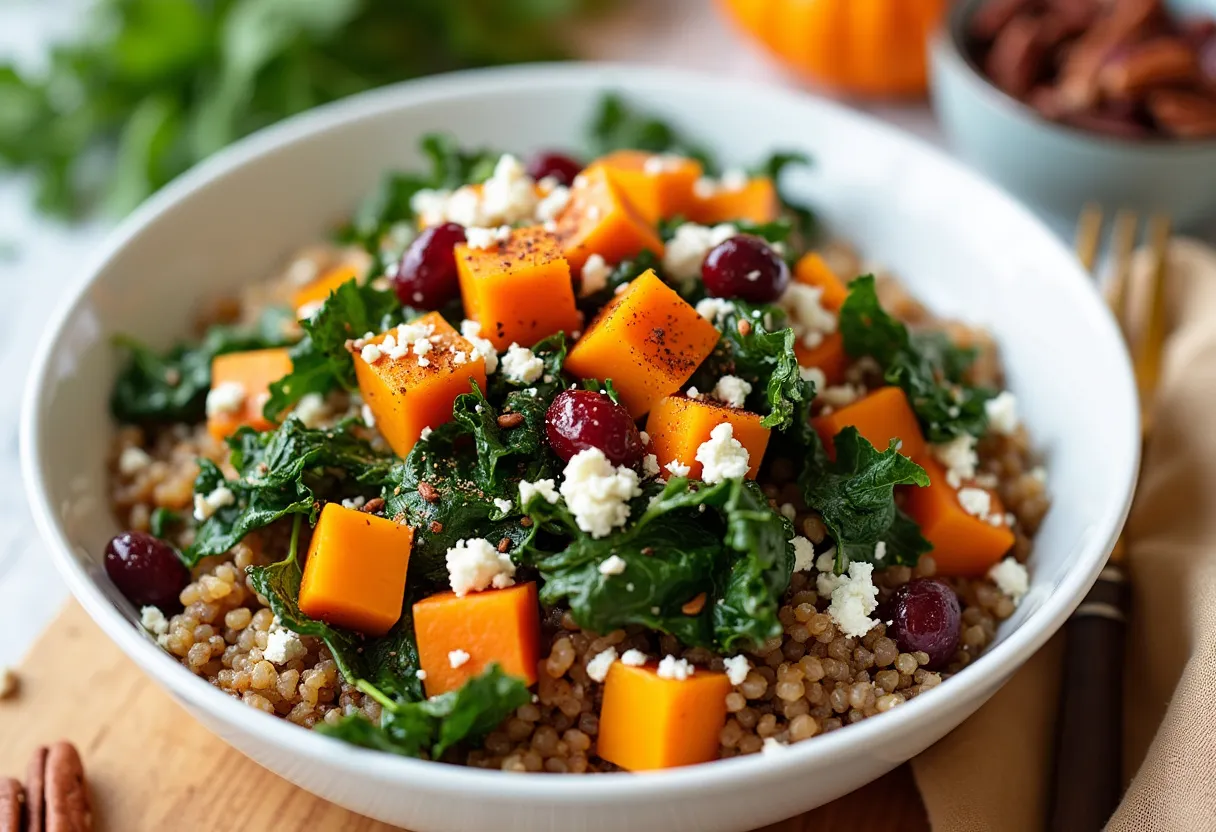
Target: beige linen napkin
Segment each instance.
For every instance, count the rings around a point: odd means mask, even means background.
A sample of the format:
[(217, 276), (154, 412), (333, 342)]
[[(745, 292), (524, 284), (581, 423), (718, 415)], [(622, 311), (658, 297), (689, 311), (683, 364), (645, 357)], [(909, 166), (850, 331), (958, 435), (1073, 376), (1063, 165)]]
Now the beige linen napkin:
[[(1171, 246), (1170, 307), (1172, 324), (1142, 476), (1127, 529), (1128, 567), (1134, 592), (1125, 671), (1125, 757), (1130, 787), (1108, 828), (1122, 832), (1216, 830), (1216, 697), (1208, 686), (1216, 677), (1216, 251), (1197, 242), (1180, 240)], [(1023, 832), (1044, 827), (1063, 640), (1058, 635), (970, 720), (913, 761), (914, 773), (935, 832)]]

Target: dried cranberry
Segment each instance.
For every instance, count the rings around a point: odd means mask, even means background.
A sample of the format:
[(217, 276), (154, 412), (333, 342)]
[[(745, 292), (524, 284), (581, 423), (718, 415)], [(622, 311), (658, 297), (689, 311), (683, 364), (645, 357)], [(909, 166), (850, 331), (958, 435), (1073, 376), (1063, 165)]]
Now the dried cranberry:
[(588, 390), (570, 389), (558, 394), (548, 409), (546, 417), (546, 432), (550, 445), (559, 457), (567, 461), (579, 452), (591, 448), (599, 448), (614, 465), (635, 466), (642, 460), (643, 447), (638, 429), (628, 410), (622, 405), (615, 403), (605, 394)]
[(903, 652), (923, 651), (929, 655), (928, 669), (940, 669), (946, 666), (955, 654), (961, 636), (961, 610), (957, 595), (946, 583), (935, 579), (916, 579), (899, 587), (890, 601), (888, 614), (893, 623), (888, 629), (888, 634), (895, 639)]
[(533, 156), (529, 161), (526, 167), (526, 171), (531, 178), (538, 181), (551, 176), (561, 185), (570, 186), (575, 178), (582, 169), (582, 164), (576, 159), (563, 153), (552, 151), (542, 151)]
[(420, 309), (435, 310), (460, 295), (454, 246), (466, 240), (464, 226), (450, 222), (425, 228), (405, 251), (392, 278), (393, 287), (400, 301), (405, 305)]
[(181, 609), (179, 595), (190, 579), (189, 572), (170, 545), (146, 532), (128, 531), (113, 538), (107, 545), (105, 552), (105, 568), (110, 579), (124, 596), (138, 607), (152, 605), (169, 612)]
[(774, 302), (784, 292), (790, 281), (790, 271), (784, 260), (762, 239), (749, 235), (738, 235), (724, 241), (709, 252), (702, 265), (702, 276), (706, 289), (711, 296), (723, 298), (737, 298), (756, 303)]

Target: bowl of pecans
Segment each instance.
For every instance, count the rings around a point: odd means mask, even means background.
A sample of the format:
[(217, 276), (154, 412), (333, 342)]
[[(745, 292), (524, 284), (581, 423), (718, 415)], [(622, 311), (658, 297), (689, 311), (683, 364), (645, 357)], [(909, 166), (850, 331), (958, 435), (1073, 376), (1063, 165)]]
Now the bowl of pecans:
[(1072, 218), (1089, 201), (1144, 211), (1167, 211), (1184, 227), (1202, 226), (1216, 219), (1216, 0), (966, 0), (957, 4), (933, 49), (933, 98), (945, 130), (960, 151), (996, 181), (1037, 208), (1058, 218)]

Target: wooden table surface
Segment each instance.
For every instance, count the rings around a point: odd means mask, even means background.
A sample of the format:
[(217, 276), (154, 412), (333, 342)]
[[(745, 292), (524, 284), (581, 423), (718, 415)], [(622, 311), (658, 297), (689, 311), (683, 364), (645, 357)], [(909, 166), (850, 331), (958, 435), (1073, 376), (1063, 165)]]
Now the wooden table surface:
[[(78, 604), (71, 602), (46, 630), (17, 670), (20, 688), (14, 697), (0, 701), (0, 775), (23, 776), (30, 754), (39, 745), (63, 738), (75, 743), (84, 758), (100, 832), (229, 832), (236, 829), (312, 832), (389, 832), (396, 829), (321, 800), (262, 768), (209, 733), (149, 679), (97, 627)], [(840, 800), (799, 817), (766, 828), (764, 832), (899, 830), (918, 832), (929, 828), (909, 770), (906, 766)]]

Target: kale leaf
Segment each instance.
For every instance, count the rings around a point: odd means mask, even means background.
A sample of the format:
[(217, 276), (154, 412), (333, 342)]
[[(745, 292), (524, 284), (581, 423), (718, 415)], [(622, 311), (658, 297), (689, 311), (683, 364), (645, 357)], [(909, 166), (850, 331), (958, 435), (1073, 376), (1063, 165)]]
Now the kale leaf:
[(987, 430), (986, 402), (996, 394), (994, 390), (968, 385), (963, 379), (974, 356), (974, 351), (954, 347), (943, 333), (910, 333), (907, 327), (886, 312), (880, 305), (873, 275), (855, 279), (840, 313), (840, 327), (847, 353), (852, 357), (871, 356), (883, 368), (886, 381), (904, 389), (930, 443), (947, 442), (965, 434), (981, 437)]
[(671, 153), (689, 157), (700, 161), (706, 172), (711, 174), (717, 171), (717, 163), (709, 152), (703, 147), (686, 139), (669, 123), (650, 114), (633, 109), (618, 94), (608, 93), (601, 98), (599, 109), (591, 124), (590, 135), (590, 145), (593, 155), (604, 155), (615, 150), (626, 149), (647, 151), (653, 153)]
[(782, 174), (792, 166), (808, 166), (812, 164), (811, 158), (804, 153), (796, 151), (779, 151), (771, 154), (768, 159), (754, 170), (753, 174), (769, 177), (777, 187), (779, 197), (786, 212), (793, 220), (792, 224), (803, 244), (808, 245), (815, 237), (819, 230), (819, 223), (817, 215), (808, 205), (790, 198), (782, 185)]
[(265, 312), (254, 327), (218, 325), (209, 328), (200, 342), (194, 345), (179, 344), (161, 355), (128, 336), (117, 336), (114, 343), (130, 353), (129, 360), (118, 376), (111, 395), (111, 412), (121, 422), (153, 423), (198, 422), (204, 417), (206, 397), (211, 385), (211, 368), (214, 357), (229, 353), (281, 346), (291, 343), (290, 328), (292, 321), (290, 310), (273, 306)]

